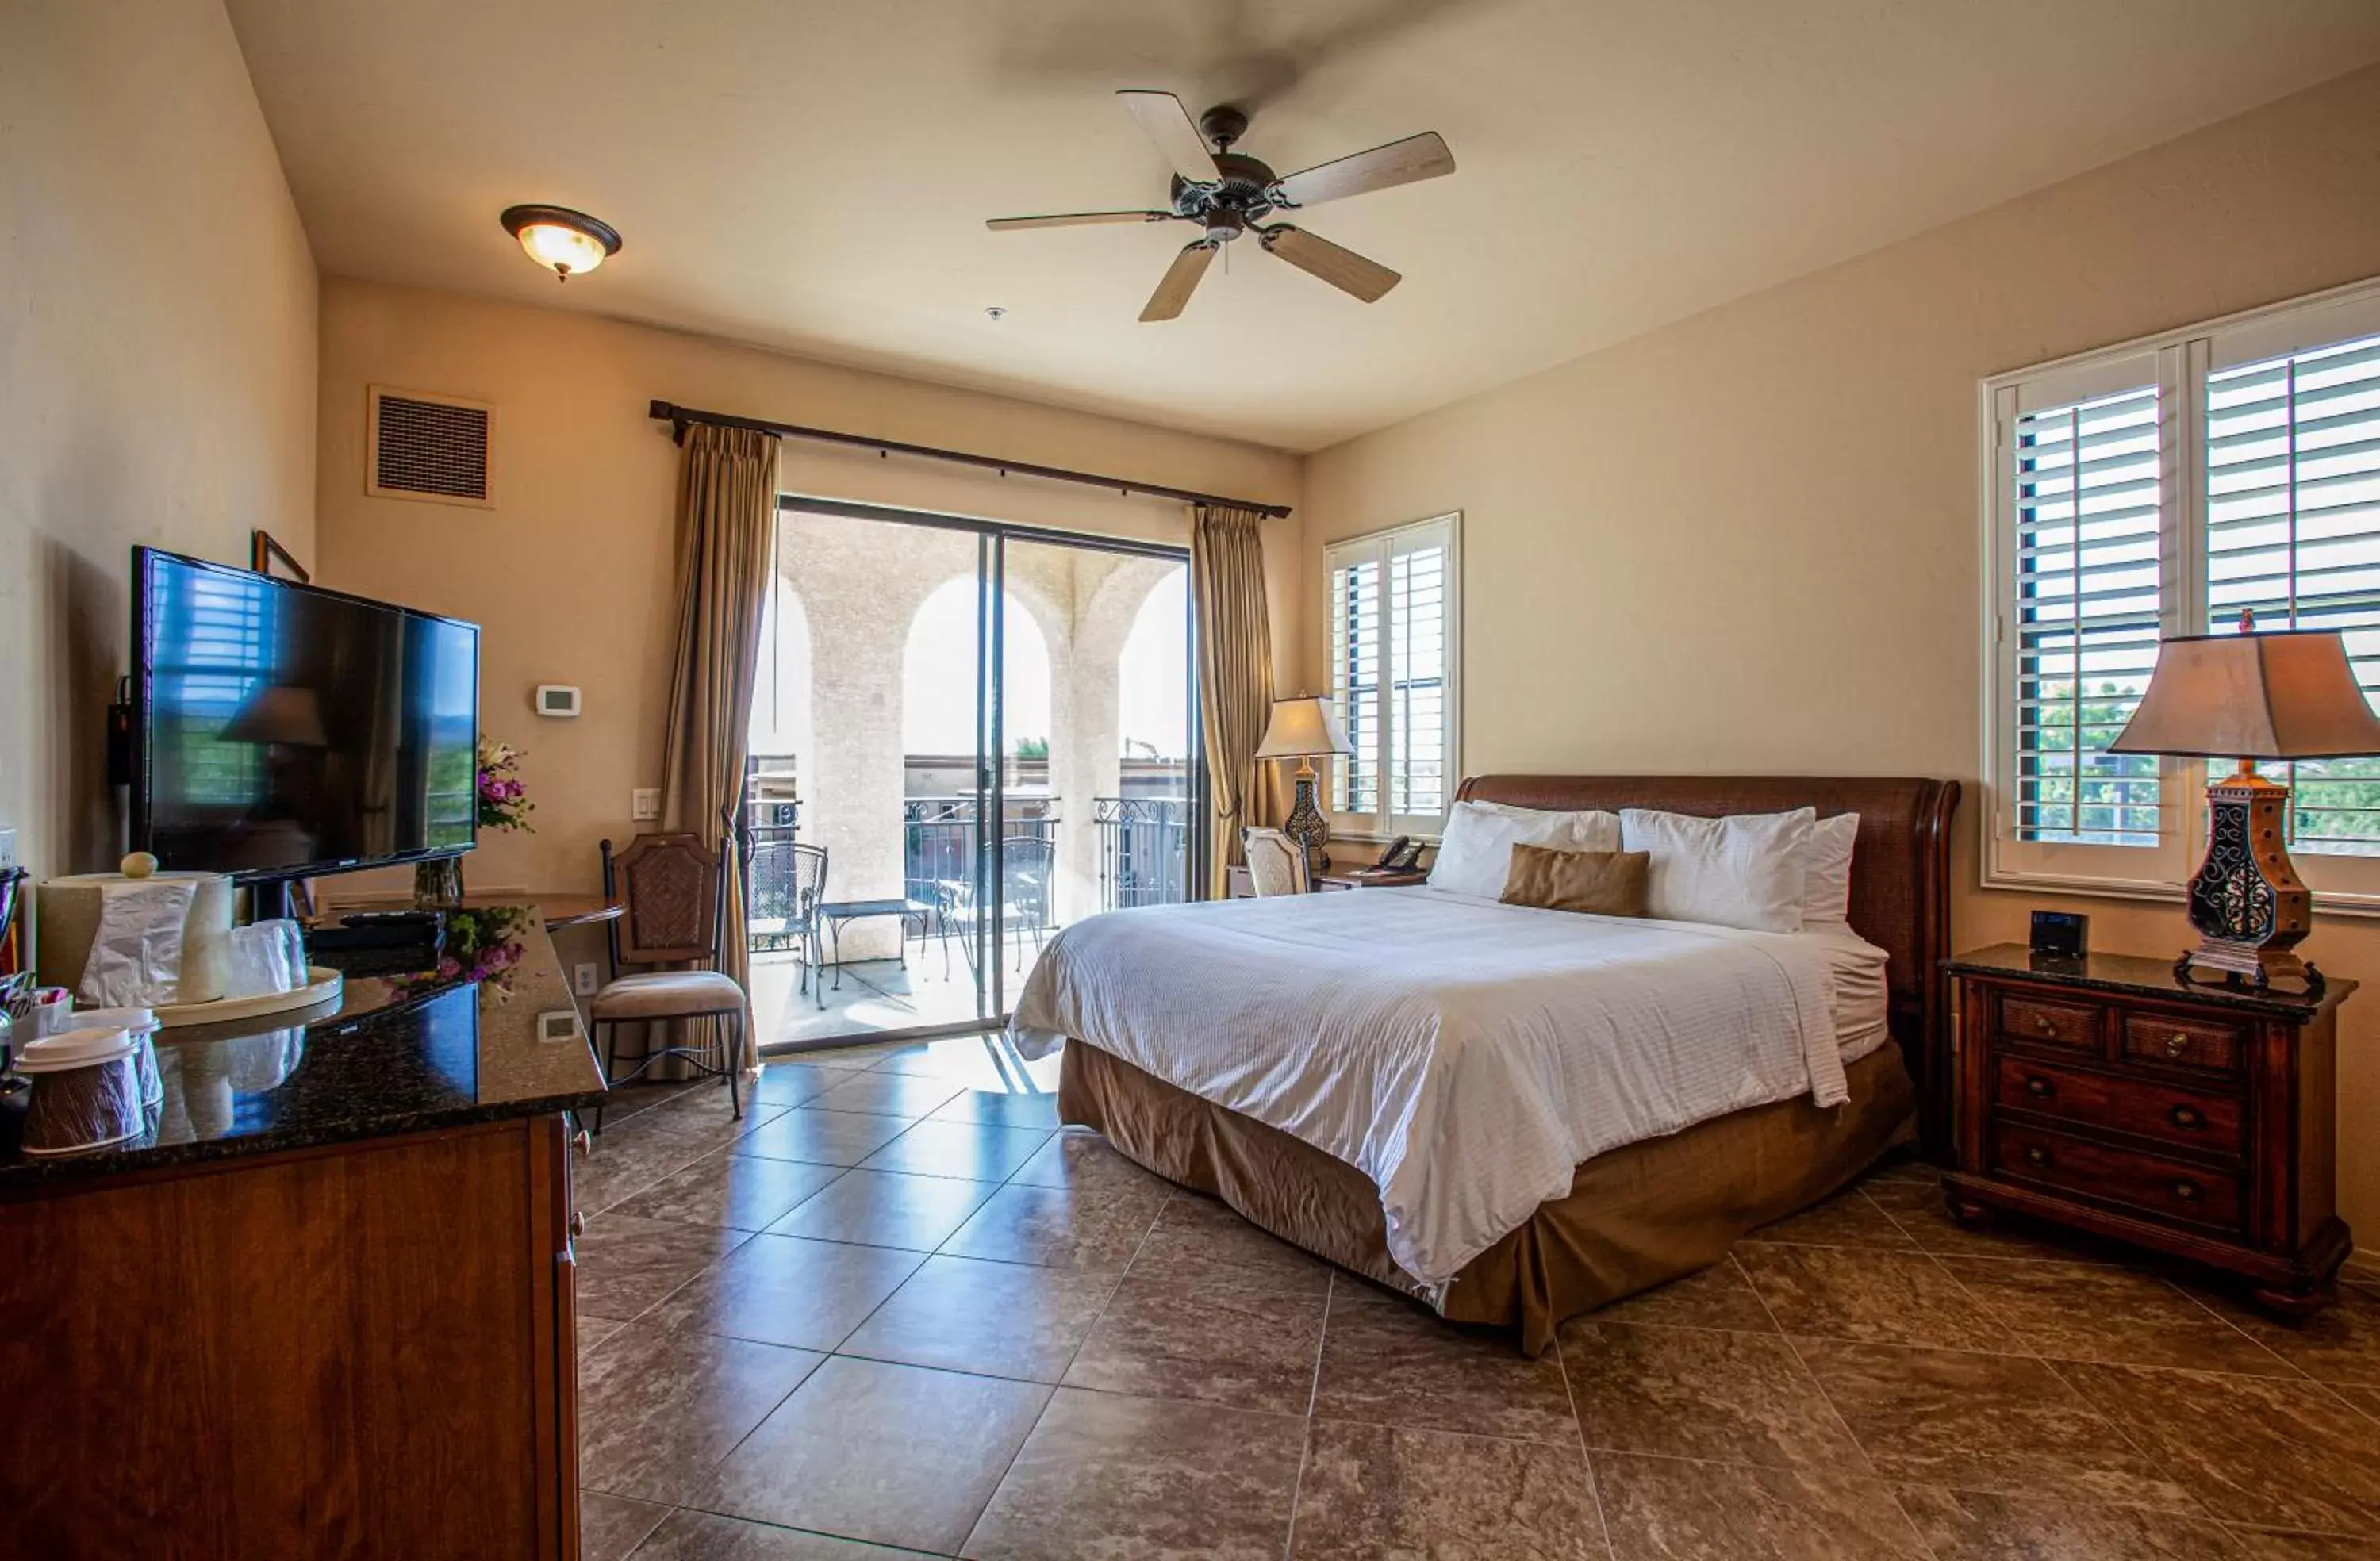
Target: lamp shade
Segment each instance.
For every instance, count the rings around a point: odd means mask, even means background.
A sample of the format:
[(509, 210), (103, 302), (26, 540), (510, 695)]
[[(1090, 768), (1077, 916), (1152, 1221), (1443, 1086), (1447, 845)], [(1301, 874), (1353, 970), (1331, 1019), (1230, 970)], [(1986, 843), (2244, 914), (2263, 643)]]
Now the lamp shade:
[(2107, 751), (2117, 753), (2277, 760), (2380, 755), (2380, 726), (2358, 684), (2340, 635), (2335, 631), (2290, 631), (2172, 637), (2164, 640), (2148, 686), (2128, 723)]
[(1274, 701), (1266, 732), (1253, 757), (1259, 759), (1278, 759), (1349, 754), (1351, 749), (1337, 716), (1328, 698), (1303, 697)]
[(268, 685), (258, 692), (233, 718), (220, 734), (224, 741), (295, 747), (326, 748), (330, 746), (316, 690), (298, 685)]

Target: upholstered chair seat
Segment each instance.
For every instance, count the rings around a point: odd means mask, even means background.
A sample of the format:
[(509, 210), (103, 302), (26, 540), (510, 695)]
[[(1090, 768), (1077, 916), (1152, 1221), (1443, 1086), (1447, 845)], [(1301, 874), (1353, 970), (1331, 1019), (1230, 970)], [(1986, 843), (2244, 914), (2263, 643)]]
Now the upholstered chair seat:
[(744, 990), (731, 978), (714, 971), (692, 970), (647, 973), (619, 977), (601, 987), (589, 1005), (592, 1018), (604, 1022), (689, 1017), (741, 1011), (745, 1001)]

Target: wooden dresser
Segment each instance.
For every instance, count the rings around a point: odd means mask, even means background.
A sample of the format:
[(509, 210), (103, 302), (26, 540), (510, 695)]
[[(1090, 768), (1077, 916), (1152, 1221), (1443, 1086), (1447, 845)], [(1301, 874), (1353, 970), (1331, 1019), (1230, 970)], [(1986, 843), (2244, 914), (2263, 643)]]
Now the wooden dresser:
[(2103, 953), (2074, 961), (2034, 955), (2021, 945), (1998, 945), (1945, 962), (1958, 985), (1957, 1169), (1945, 1178), (1952, 1214), (1970, 1220), (1996, 1210), (2032, 1216), (2211, 1265), (2250, 1280), (2259, 1303), (2299, 1315), (2324, 1305), (2352, 1238), (2334, 1209), (2336, 1012), (2356, 984), (2334, 978), (2318, 997), (2182, 985), (2168, 961)]

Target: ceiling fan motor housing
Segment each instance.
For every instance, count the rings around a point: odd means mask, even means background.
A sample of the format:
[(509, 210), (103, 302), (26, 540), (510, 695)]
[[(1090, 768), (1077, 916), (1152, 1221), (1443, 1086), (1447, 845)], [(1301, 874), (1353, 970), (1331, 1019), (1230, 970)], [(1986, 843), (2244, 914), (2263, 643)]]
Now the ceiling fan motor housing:
[(1255, 158), (1227, 151), (1216, 153), (1214, 160), (1221, 179), (1214, 182), (1192, 182), (1176, 174), (1172, 182), (1172, 200), (1176, 215), (1206, 224), (1210, 240), (1225, 243), (1275, 211), (1269, 193), (1278, 177), (1269, 165)]

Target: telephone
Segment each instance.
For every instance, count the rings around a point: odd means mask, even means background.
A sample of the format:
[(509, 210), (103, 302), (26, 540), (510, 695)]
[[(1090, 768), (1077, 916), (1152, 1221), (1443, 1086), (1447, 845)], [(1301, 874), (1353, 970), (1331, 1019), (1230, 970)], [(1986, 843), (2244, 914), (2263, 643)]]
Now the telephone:
[(1424, 844), (1409, 836), (1398, 835), (1382, 849), (1374, 869), (1381, 872), (1412, 872), (1417, 867)]

